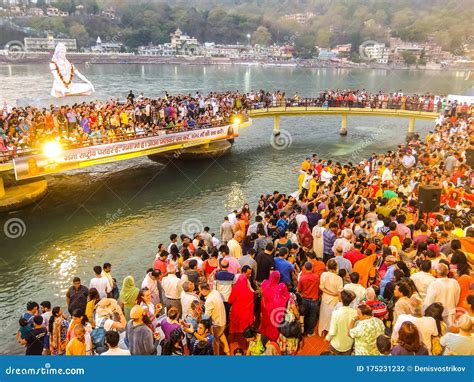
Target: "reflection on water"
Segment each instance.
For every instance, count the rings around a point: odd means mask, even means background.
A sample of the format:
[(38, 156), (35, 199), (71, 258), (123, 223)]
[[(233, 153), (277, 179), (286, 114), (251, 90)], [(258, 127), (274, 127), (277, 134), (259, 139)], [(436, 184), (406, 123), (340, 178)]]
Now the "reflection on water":
[(242, 206), (249, 200), (245, 197), (245, 193), (241, 184), (234, 182), (230, 184), (230, 190), (226, 197), (224, 205), (224, 211), (232, 211), (236, 209), (242, 208)]
[[(27, 228), (25, 236), (14, 240), (0, 236), (0, 353), (20, 353), (24, 350), (16, 344), (14, 337), (20, 316), (28, 300), (45, 301), (65, 305), (64, 295), (74, 276), (80, 277), (87, 286), (93, 275), (92, 266), (112, 263), (112, 273), (120, 285), (124, 276), (131, 274), (140, 282), (147, 268), (151, 266), (159, 243), (167, 243), (170, 232), (181, 233), (183, 222), (193, 216), (217, 234), (224, 215), (248, 202), (253, 210), (260, 195), (278, 190), (285, 193), (293, 192), (297, 187), (298, 173), (295, 169), (304, 157), (315, 152), (320, 156), (346, 162), (359, 160), (372, 152), (390, 149), (404, 141), (408, 121), (402, 119), (364, 118), (349, 118), (347, 138), (338, 135), (340, 119), (336, 117), (282, 118), (281, 127), (291, 134), (292, 146), (282, 151), (271, 148), (272, 120), (256, 120), (251, 128), (242, 130), (230, 155), (215, 161), (170, 162), (167, 166), (141, 158), (77, 170), (48, 177), (49, 193), (38, 205), (7, 216), (0, 216), (0, 229), (11, 216), (23, 219)], [(296, 90), (302, 95), (315, 96), (321, 89), (339, 87), (358, 87), (372, 90), (401, 88), (408, 93), (418, 89), (445, 92), (462, 92), (465, 82), (449, 73), (426, 77), (422, 72), (358, 71), (346, 70), (221, 66), (135, 65), (91, 65), (79, 68), (94, 84), (97, 90), (96, 97), (125, 96), (130, 89), (152, 95), (162, 94), (166, 90), (173, 92), (187, 92), (236, 89), (249, 90), (263, 88), (283, 89), (291, 96)], [(52, 83), (48, 68), (26, 65), (0, 67), (2, 82), (2, 97), (9, 99), (34, 98), (47, 104), (51, 102), (47, 94)], [(428, 122), (416, 121), (419, 133), (426, 133), (432, 125)]]

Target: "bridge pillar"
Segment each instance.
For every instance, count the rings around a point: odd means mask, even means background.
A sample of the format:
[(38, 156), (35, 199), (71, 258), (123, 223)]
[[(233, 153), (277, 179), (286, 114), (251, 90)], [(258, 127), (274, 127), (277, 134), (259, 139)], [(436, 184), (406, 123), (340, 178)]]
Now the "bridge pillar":
[(407, 135), (407, 139), (411, 139), (415, 134), (415, 121), (416, 121), (414, 117), (413, 117), (409, 119), (409, 125)]
[(347, 114), (342, 114), (341, 118), (341, 122), (340, 135), (344, 135), (343, 136), (347, 135), (348, 131), (347, 130)]
[(274, 117), (274, 123), (273, 132), (274, 136), (278, 136), (280, 133), (280, 115), (279, 117), (278, 115)]

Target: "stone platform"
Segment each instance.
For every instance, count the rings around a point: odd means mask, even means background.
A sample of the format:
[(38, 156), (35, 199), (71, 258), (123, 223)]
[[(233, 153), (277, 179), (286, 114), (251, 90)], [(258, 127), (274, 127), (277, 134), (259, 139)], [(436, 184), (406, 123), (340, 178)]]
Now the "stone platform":
[[(0, 213), (13, 211), (21, 209), (37, 201), (38, 201), (46, 195), (48, 187), (46, 179), (36, 181), (27, 183), (19, 183), (3, 187), (3, 180), (0, 180), (0, 201)], [(3, 196), (1, 191), (4, 191)]]

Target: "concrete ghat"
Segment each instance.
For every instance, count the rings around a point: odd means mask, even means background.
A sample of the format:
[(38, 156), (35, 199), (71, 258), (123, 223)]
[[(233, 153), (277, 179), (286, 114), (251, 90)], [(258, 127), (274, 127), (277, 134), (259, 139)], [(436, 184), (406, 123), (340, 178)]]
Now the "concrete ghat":
[(5, 212), (9, 212), (21, 209), (43, 198), (47, 192), (47, 180), (41, 180), (23, 184), (19, 184), (8, 187), (5, 187), (5, 194), (0, 199), (0, 213)]
[(227, 154), (231, 151), (232, 145), (229, 141), (225, 140), (223, 141), (213, 142), (207, 145), (197, 146), (171, 152), (160, 153), (148, 156), (148, 158), (154, 161), (161, 162), (167, 162), (174, 159), (186, 160), (207, 159), (216, 159), (222, 156)]

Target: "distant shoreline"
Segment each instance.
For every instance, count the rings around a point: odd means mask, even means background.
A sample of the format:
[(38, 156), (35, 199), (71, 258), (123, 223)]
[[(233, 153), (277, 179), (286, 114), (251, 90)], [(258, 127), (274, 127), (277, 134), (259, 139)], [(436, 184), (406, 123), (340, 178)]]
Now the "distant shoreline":
[[(462, 67), (455, 66), (441, 67), (420, 67), (400, 65), (362, 64), (355, 63), (323, 61), (315, 59), (283, 60), (282, 61), (262, 60), (257, 60), (251, 61), (243, 59), (194, 56), (146, 56), (127, 54), (101, 54), (79, 53), (68, 53), (68, 57), (73, 63), (80, 64), (162, 64), (189, 65), (243, 65), (263, 67), (284, 67), (307, 68), (361, 69), (380, 70), (427, 70), (429, 71), (444, 70), (467, 71), (474, 70), (474, 65)], [(18, 52), (13, 56), (0, 55), (0, 65), (9, 65), (42, 64), (48, 63), (52, 55), (51, 53), (32, 53)]]

